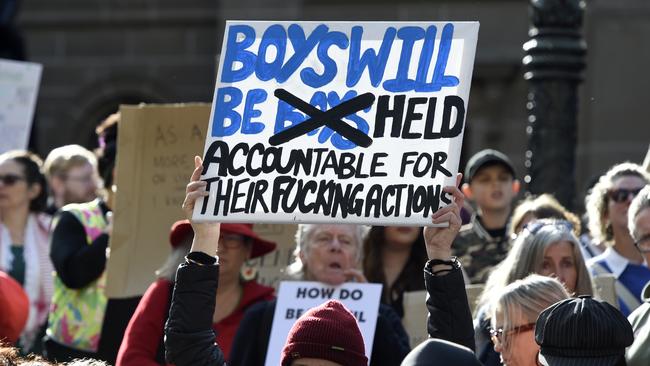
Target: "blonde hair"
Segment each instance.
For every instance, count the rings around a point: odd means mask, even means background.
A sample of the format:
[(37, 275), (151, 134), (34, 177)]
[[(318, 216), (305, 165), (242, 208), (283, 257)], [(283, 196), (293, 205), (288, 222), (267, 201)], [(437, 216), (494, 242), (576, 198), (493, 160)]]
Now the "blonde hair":
[(73, 144), (71, 145), (66, 145), (53, 149), (48, 155), (44, 163), (44, 171), (49, 180), (50, 179), (55, 176), (60, 177), (65, 176), (71, 168), (84, 165), (85, 164), (89, 164), (96, 168), (97, 164), (97, 160), (94, 154), (80, 145)]
[(641, 239), (636, 236), (635, 232), (636, 227), (635, 222), (636, 218), (642, 210), (650, 208), (650, 185), (646, 185), (639, 193), (634, 199), (631, 203), (628, 212), (628, 228), (632, 237), (636, 240)]
[(598, 181), (586, 197), (585, 204), (588, 217), (588, 225), (590, 233), (596, 243), (606, 243), (612, 246), (613, 233), (610, 225), (606, 219), (609, 199), (608, 194), (609, 190), (613, 187), (614, 181), (621, 177), (628, 176), (634, 176), (644, 180), (647, 185), (650, 181), (650, 175), (638, 165), (630, 162), (626, 162), (614, 166), (601, 176)]
[[(310, 241), (312, 233), (319, 227), (325, 224), (299, 224), (295, 236), (296, 246), (293, 253), (294, 257), (294, 261), (287, 267), (286, 273), (294, 280), (304, 280), (307, 270), (306, 263), (303, 263), (299, 256), (300, 252), (307, 256), (309, 255), (310, 247)], [(363, 250), (362, 249), (363, 240), (369, 230), (369, 227), (365, 225), (349, 225), (355, 227), (355, 241), (357, 249), (357, 262), (361, 264)]]
[[(554, 278), (533, 274), (516, 281), (506, 286), (497, 293), (491, 303), (491, 325), (495, 330), (498, 326), (504, 330), (501, 340), (503, 348), (510, 347), (510, 341), (507, 332), (515, 327), (525, 325), (516, 323), (516, 319), (524, 319), (528, 323), (535, 323), (540, 313), (552, 304), (570, 297), (564, 286), (560, 282)], [(502, 324), (496, 324), (497, 320), (496, 313), (502, 314)]]
[(572, 224), (574, 233), (580, 235), (581, 226), (579, 218), (561, 205), (553, 195), (547, 193), (537, 196), (531, 196), (526, 198), (519, 203), (513, 211), (508, 231), (508, 237), (512, 238), (521, 231), (523, 219), (530, 214), (536, 219), (543, 219), (547, 218), (562, 219), (568, 221)]
[(494, 268), (489, 277), (479, 300), (479, 306), (489, 303), (494, 293), (500, 291), (508, 285), (531, 274), (540, 273), (542, 268), (544, 255), (546, 249), (557, 242), (564, 241), (571, 243), (575, 266), (577, 275), (574, 295), (593, 295), (593, 289), (591, 283), (591, 278), (580, 249), (579, 241), (573, 232), (561, 225), (562, 221), (550, 219), (532, 221), (542, 225), (534, 234), (526, 230), (517, 236), (510, 251), (504, 260)]

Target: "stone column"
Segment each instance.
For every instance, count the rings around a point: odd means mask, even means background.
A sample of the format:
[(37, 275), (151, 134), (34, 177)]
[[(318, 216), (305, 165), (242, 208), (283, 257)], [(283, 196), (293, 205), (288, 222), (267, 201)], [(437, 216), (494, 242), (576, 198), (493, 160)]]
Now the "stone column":
[(551, 193), (567, 208), (573, 209), (575, 201), (575, 157), (577, 136), (578, 86), (582, 80), (582, 71), (585, 66), (586, 45), (581, 33), (585, 2), (580, 0), (531, 0), (529, 10), (531, 24), (529, 32), (530, 39), (522, 46), (526, 54), (523, 60), (525, 73), (524, 77), (529, 83), (528, 100), (526, 106), (528, 114), (527, 126), (528, 146), (525, 163), (527, 174), (524, 179), (528, 189), (532, 194)]

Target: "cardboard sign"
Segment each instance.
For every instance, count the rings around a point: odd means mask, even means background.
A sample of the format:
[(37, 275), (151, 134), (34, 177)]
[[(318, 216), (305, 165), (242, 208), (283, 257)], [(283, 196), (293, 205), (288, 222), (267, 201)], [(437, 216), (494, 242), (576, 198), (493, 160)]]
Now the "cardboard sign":
[(16, 149), (27, 149), (38, 92), (42, 70), (42, 64), (0, 59), (0, 137), (0, 153)]
[[(172, 223), (183, 218), (181, 206), (185, 196), (185, 188), (193, 169), (193, 156), (199, 155), (205, 139), (210, 111), (210, 104), (189, 104), (145, 105), (120, 107), (121, 117), (118, 141), (118, 154), (115, 180), (118, 188), (114, 210), (114, 229), (110, 245), (111, 250), (107, 268), (107, 295), (112, 298), (124, 298), (142, 295), (155, 279), (154, 271), (161, 267), (170, 252), (169, 231)], [(296, 225), (278, 225), (256, 224), (253, 229), (264, 238), (278, 243), (277, 250), (250, 262), (250, 266), (257, 271), (257, 282), (271, 286), (276, 286), (282, 274), (282, 269), (290, 263), (295, 241)]]
[(185, 188), (194, 165), (193, 157), (199, 153), (205, 134), (209, 111), (206, 105), (187, 104), (189, 105), (120, 106), (121, 118), (118, 139), (118, 150), (115, 181), (118, 188), (114, 206), (114, 228), (110, 243), (110, 255), (107, 267), (107, 283), (106, 292), (110, 298), (121, 298), (142, 295), (155, 279), (155, 270), (161, 267), (170, 252), (169, 234), (172, 223), (183, 218), (181, 206), (185, 195)]
[(350, 223), (427, 225), (434, 211), (451, 201), (441, 187), (454, 184), (460, 155), (478, 31), (478, 22), (299, 22), (260, 22), (228, 21), (226, 27), (204, 156), (203, 179), (209, 183), (210, 196), (197, 205), (194, 219), (245, 222), (346, 222)]
[[(287, 281), (280, 284), (265, 364), (267, 366), (276, 366), (280, 364), (281, 352), (291, 328), (297, 319), (308, 310), (322, 304), (330, 299), (340, 300), (355, 316), (364, 340), (366, 355), (370, 361), (382, 287), (382, 284), (352, 283), (346, 283), (336, 288), (317, 282)], [(342, 340), (341, 346), (345, 346), (346, 340)]]

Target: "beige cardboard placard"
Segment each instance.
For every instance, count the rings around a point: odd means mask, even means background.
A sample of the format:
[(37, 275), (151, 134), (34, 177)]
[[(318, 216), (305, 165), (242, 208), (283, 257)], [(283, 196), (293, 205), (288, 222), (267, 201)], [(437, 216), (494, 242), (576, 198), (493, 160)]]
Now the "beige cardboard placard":
[[(185, 193), (185, 187), (193, 168), (193, 156), (201, 154), (210, 113), (210, 104), (189, 104), (120, 106), (121, 117), (118, 140), (118, 154), (115, 180), (118, 187), (114, 210), (114, 230), (110, 245), (111, 252), (107, 267), (108, 278), (106, 292), (110, 298), (124, 298), (142, 295), (155, 279), (154, 271), (161, 266), (170, 252), (169, 230), (173, 222), (183, 217), (181, 206)], [(258, 282), (275, 286), (280, 278), (281, 271), (290, 261), (294, 245), (296, 225), (280, 225), (259, 224), (254, 227), (261, 236), (278, 244), (278, 251), (250, 262), (258, 269)]]
[(118, 153), (115, 179), (118, 188), (114, 210), (114, 229), (110, 244), (111, 251), (107, 269), (107, 295), (112, 298), (121, 298), (141, 295), (155, 278), (154, 272), (164, 261), (170, 252), (169, 229), (172, 223), (184, 217), (181, 208), (187, 182), (193, 169), (193, 156), (200, 154), (209, 116), (209, 105), (201, 104), (120, 106), (121, 117), (118, 139)]

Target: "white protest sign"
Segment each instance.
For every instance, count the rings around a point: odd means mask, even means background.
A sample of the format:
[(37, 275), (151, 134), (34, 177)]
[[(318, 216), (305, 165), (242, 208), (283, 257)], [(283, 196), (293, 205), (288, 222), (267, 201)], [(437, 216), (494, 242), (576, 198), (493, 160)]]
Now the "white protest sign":
[(209, 197), (196, 204), (194, 219), (236, 222), (347, 222), (351, 223), (428, 225), (432, 213), (452, 200), (441, 188), (454, 183), (460, 155), (479, 25), (474, 22), (275, 22), (227, 21), (205, 149), (202, 179), (208, 182)]
[(26, 149), (31, 129), (42, 70), (42, 65), (34, 63), (0, 59), (0, 137), (0, 153), (16, 149)]
[[(280, 285), (273, 319), (271, 335), (268, 346), (265, 364), (267, 366), (275, 366), (280, 365), (281, 352), (291, 328), (297, 319), (311, 308), (318, 306), (331, 299), (338, 299), (352, 312), (356, 319), (363, 337), (366, 355), (370, 361), (382, 288), (382, 284), (354, 283), (345, 283), (337, 287), (331, 287), (319, 282), (293, 281), (282, 281)], [(346, 340), (342, 340), (343, 344), (340, 346), (345, 346)]]

